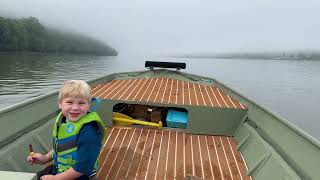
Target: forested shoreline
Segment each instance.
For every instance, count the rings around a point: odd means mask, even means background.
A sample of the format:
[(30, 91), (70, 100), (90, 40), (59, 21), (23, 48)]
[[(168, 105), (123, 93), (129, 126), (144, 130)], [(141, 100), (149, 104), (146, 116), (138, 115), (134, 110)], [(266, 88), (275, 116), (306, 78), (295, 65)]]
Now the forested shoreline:
[(117, 51), (111, 47), (104, 43), (96, 40), (92, 38), (81, 35), (68, 32), (64, 32), (46, 27), (41, 24), (37, 18), (32, 17), (19, 19), (15, 19), (0, 17), (0, 52), (19, 51), (41, 52), (48, 53), (59, 53), (82, 54), (102, 55), (113, 56), (117, 56)]
[(264, 52), (250, 52), (246, 53), (246, 52), (235, 53), (229, 52), (231, 53), (197, 53), (191, 54), (173, 55), (173, 57), (194, 58), (208, 58), (229, 59), (255, 59), (276, 60), (315, 60), (319, 61), (320, 59), (320, 51), (318, 50), (310, 51), (304, 50), (298, 50), (296, 51), (284, 51)]

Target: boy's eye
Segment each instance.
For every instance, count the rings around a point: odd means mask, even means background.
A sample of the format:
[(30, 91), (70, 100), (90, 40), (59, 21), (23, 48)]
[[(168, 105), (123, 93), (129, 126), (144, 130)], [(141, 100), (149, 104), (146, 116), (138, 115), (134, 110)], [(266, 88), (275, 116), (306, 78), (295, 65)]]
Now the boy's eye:
[(68, 104), (72, 104), (72, 102), (70, 101), (65, 102)]
[(79, 104), (84, 105), (82, 104), (86, 104), (86, 102), (79, 102)]

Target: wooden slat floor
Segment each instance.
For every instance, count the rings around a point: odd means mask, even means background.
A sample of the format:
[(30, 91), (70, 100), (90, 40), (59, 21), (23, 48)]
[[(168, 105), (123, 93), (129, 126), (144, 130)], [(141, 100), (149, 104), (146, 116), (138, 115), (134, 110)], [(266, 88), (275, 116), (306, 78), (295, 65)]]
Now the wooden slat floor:
[(100, 154), (99, 163), (100, 168), (97, 174), (98, 180), (111, 179), (132, 179), (147, 180), (152, 179), (171, 180), (182, 180), (187, 175), (195, 176), (204, 179), (227, 180), (248, 180), (252, 178), (246, 175), (247, 167), (240, 152), (236, 150), (236, 142), (232, 137), (220, 136), (192, 135), (180, 131), (125, 127), (114, 127), (108, 129), (108, 136)]
[(93, 87), (92, 92), (92, 96), (107, 99), (134, 101), (156, 102), (157, 103), (171, 104), (192, 105), (203, 106), (220, 107), (227, 108), (246, 109), (247, 107), (217, 88), (213, 86), (209, 86), (170, 78), (161, 77), (159, 78), (144, 78), (140, 79), (118, 80), (113, 80), (108, 83), (103, 83)]

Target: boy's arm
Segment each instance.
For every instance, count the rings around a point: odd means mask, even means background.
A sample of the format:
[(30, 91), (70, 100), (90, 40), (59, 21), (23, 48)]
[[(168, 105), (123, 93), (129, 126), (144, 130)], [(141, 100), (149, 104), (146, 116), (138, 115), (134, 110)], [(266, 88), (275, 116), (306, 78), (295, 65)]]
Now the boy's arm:
[(102, 136), (95, 126), (97, 124), (91, 123), (84, 125), (79, 134), (78, 142), (77, 161), (72, 167), (75, 171), (80, 172), (89, 176), (92, 174), (96, 161), (100, 151), (101, 146), (101, 142)]

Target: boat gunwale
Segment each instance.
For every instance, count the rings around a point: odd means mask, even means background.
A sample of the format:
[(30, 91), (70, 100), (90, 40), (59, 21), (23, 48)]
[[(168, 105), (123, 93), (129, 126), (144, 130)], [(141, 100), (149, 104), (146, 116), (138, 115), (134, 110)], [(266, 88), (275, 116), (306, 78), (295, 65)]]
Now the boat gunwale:
[(7, 113), (10, 113), (8, 112), (13, 111), (19, 108), (22, 108), (24, 106), (29, 105), (31, 104), (47, 98), (55, 95), (58, 93), (58, 90), (54, 90), (54, 91), (49, 92), (38, 96), (33, 98), (29, 99), (23, 101), (9, 106), (4, 108), (0, 109), (0, 115)]

